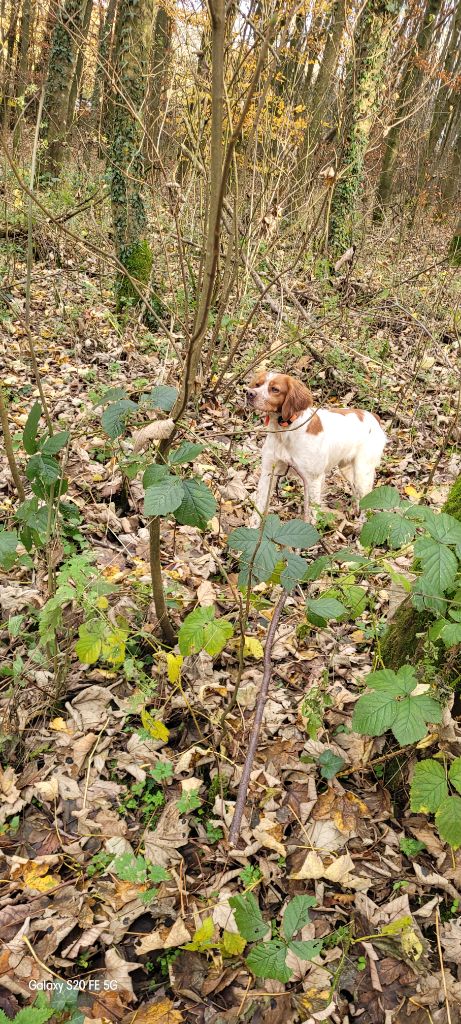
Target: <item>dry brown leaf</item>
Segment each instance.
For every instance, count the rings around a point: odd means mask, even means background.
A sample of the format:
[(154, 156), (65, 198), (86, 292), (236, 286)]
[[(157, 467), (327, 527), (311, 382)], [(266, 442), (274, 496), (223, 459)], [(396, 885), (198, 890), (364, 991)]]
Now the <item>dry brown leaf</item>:
[(179, 1010), (175, 1010), (173, 1002), (166, 997), (149, 1004), (145, 1004), (136, 1012), (135, 1016), (126, 1021), (126, 1024), (182, 1024), (184, 1018), (182, 1014)]
[(113, 981), (117, 983), (117, 989), (118, 993), (123, 992), (130, 1001), (135, 998), (130, 974), (139, 969), (139, 964), (135, 962), (130, 962), (123, 959), (118, 953), (116, 949), (112, 947), (107, 950), (105, 956), (105, 963), (106, 969), (103, 976), (105, 981)]
[(307, 855), (299, 870), (291, 874), (290, 878), (297, 880), (319, 879), (323, 876), (324, 868), (321, 858), (314, 851), (310, 851)]
[(166, 439), (170, 436), (174, 427), (174, 422), (171, 418), (160, 420), (154, 420), (133, 434), (132, 438), (133, 442), (133, 449), (135, 453), (142, 451), (148, 445), (149, 441), (154, 440)]
[(369, 809), (365, 803), (349, 791), (337, 792), (332, 786), (327, 791), (319, 797), (312, 811), (312, 816), (315, 821), (331, 819), (339, 831), (345, 835), (357, 831), (361, 819), (370, 817)]
[(166, 867), (173, 862), (180, 860), (179, 848), (187, 843), (189, 831), (188, 823), (181, 818), (176, 802), (171, 800), (164, 809), (159, 819), (156, 829), (146, 833), (144, 842), (145, 848), (145, 856), (155, 864), (161, 866)]
[(179, 917), (171, 928), (161, 928), (151, 932), (142, 937), (136, 946), (136, 950), (139, 955), (158, 949), (178, 947), (190, 941), (191, 935), (187, 929), (182, 919)]

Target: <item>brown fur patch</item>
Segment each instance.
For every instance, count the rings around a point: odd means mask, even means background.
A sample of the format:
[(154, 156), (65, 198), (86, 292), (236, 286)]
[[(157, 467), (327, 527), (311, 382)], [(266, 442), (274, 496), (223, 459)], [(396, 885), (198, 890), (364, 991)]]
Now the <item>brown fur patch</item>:
[(355, 414), (362, 423), (365, 417), (364, 411), (360, 409), (349, 408), (345, 409), (337, 409), (335, 408), (330, 410), (330, 411), (338, 414), (344, 416), (352, 414)]
[(314, 414), (309, 421), (306, 432), (312, 435), (317, 435), (323, 432), (323, 427), (320, 418), (317, 414)]
[(266, 377), (266, 371), (261, 371), (251, 380), (251, 387), (258, 387), (264, 384)]

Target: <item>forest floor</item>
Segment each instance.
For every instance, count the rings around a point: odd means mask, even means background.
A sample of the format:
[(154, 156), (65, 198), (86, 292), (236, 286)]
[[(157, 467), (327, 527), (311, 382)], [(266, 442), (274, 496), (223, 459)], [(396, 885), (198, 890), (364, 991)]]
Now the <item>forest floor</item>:
[[(83, 611), (69, 604), (60, 634), (60, 655), (65, 668), (55, 697), (49, 697), (56, 678), (46, 657), (34, 663), (37, 614), (47, 600), (46, 566), (39, 557), (33, 572), (24, 566), (3, 574), (1, 596), (4, 688), (0, 701), (8, 762), (1, 771), (0, 1005), (10, 1017), (36, 997), (37, 984), (46, 980), (58, 1021), (136, 1019), (137, 1024), (213, 1024), (252, 1020), (255, 1024), (315, 1020), (448, 1024), (461, 1021), (461, 851), (452, 852), (439, 840), (431, 817), (409, 812), (409, 781), (415, 756), (413, 747), (390, 759), (386, 737), (373, 740), (350, 731), (352, 712), (367, 673), (376, 665), (380, 635), (405, 591), (390, 580), (388, 568), (353, 579), (363, 590), (360, 614), (324, 628), (308, 625), (302, 593), (289, 596), (273, 650), (274, 670), (237, 854), (224, 844), (251, 726), (267, 628), (280, 588), (272, 583), (257, 586), (250, 608), (244, 666), (237, 701), (220, 739), (219, 718), (232, 692), (238, 669), (237, 638), (215, 659), (204, 652), (185, 658), (180, 679), (169, 679), (150, 595), (149, 544), (139, 476), (126, 483), (119, 464), (134, 448), (129, 435), (112, 443), (101, 428), (101, 397), (107, 387), (123, 386), (131, 396), (160, 383), (177, 385), (177, 368), (165, 340), (134, 320), (121, 328), (115, 318), (111, 275), (91, 255), (83, 261), (66, 242), (58, 255), (42, 254), (32, 267), (31, 323), (45, 396), (56, 428), (71, 431), (65, 474), (78, 516), (54, 545), (55, 566), (76, 558), (87, 588), (93, 586), (81, 553), (91, 553), (98, 577), (113, 585), (106, 610), (110, 619), (129, 623), (124, 663), (83, 665), (75, 652)], [(193, 466), (218, 499), (218, 511), (205, 532), (163, 522), (161, 563), (172, 616), (176, 622), (195, 607), (212, 604), (238, 626), (237, 562), (225, 542), (230, 530), (248, 522), (248, 501), (257, 477), (263, 428), (243, 407), (248, 364), (264, 360), (304, 379), (319, 404), (363, 405), (380, 414), (389, 439), (378, 480), (440, 508), (459, 470), (459, 344), (453, 320), (461, 298), (461, 277), (443, 263), (449, 232), (434, 225), (423, 237), (401, 246), (397, 238), (375, 237), (362, 250), (350, 277), (326, 283), (307, 266), (290, 281), (283, 300), (299, 333), (293, 336), (265, 305), (217, 396), (199, 398), (188, 438), (207, 445)], [(251, 890), (270, 929), (290, 897), (306, 892), (317, 899), (301, 939), (324, 939), (323, 953), (310, 963), (289, 953), (290, 981), (254, 979), (244, 961), (228, 899)], [(28, 368), (24, 312), (26, 267), (22, 250), (8, 251), (7, 285), (1, 311), (11, 423), (21, 466), (21, 431), (38, 393)], [(357, 548), (358, 522), (343, 482), (330, 478), (320, 525), (329, 549)], [(296, 480), (286, 480), (272, 508), (284, 519), (300, 515), (301, 495)], [(459, 709), (446, 709), (443, 727), (456, 753), (461, 753)], [(1, 511), (7, 520), (16, 503), (5, 463), (0, 470)], [(402, 575), (411, 573), (411, 549), (386, 562)], [(312, 584), (312, 594), (340, 584), (339, 574)], [(164, 881), (146, 875), (149, 861), (169, 872)], [(148, 731), (151, 720), (165, 723), (157, 739)], [(58, 980), (75, 981), (77, 987), (60, 990)]]

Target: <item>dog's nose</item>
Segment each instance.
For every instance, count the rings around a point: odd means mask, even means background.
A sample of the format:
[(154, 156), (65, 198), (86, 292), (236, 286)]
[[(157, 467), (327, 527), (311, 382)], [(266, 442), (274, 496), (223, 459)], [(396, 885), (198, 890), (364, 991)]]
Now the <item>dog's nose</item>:
[(256, 389), (247, 388), (246, 393), (247, 401), (251, 402), (255, 397), (256, 393)]

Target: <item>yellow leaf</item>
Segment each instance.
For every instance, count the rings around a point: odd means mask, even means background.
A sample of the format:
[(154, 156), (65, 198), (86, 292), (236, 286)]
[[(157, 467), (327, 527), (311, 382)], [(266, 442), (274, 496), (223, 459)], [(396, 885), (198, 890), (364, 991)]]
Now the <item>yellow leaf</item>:
[(245, 636), (244, 651), (244, 656), (250, 656), (259, 659), (263, 657), (263, 648), (260, 641), (256, 638), (249, 636)]
[(183, 948), (197, 951), (208, 949), (213, 944), (214, 926), (213, 918), (209, 917), (204, 920), (202, 924), (195, 933), (191, 942), (186, 944)]
[(362, 642), (364, 639), (364, 634), (362, 630), (358, 629), (353, 631), (351, 635), (351, 639), (355, 642)]
[(419, 960), (423, 952), (423, 946), (418, 936), (412, 926), (404, 929), (401, 938), (402, 951), (412, 960), (416, 962)]
[(54, 719), (49, 723), (49, 728), (55, 731), (68, 733), (69, 735), (71, 734), (66, 723), (62, 717), (58, 717)]
[(137, 1024), (183, 1024), (184, 1018), (181, 1012), (174, 1009), (174, 1004), (169, 998), (163, 998), (153, 1003), (141, 1007), (136, 1013), (133, 1020)]
[(44, 864), (38, 864), (32, 861), (24, 872), (24, 883), (29, 888), (44, 893), (56, 887), (60, 882), (59, 876), (54, 876), (48, 873), (48, 865)]
[(108, 601), (106, 597), (102, 595), (97, 599), (96, 603), (96, 607), (99, 609), (104, 610), (108, 608)]
[(412, 484), (405, 486), (404, 491), (408, 497), (415, 501), (419, 501), (422, 497), (422, 493), (417, 490)]
[(126, 631), (118, 628), (113, 630), (104, 637), (102, 644), (102, 655), (104, 659), (115, 665), (121, 664), (124, 660), (125, 656), (127, 633)]
[(246, 945), (246, 940), (237, 933), (225, 931), (224, 930), (220, 946), (223, 956), (234, 956), (242, 953)]
[(180, 680), (181, 674), (181, 668), (183, 661), (183, 657), (180, 655), (175, 655), (169, 651), (166, 656), (168, 677), (170, 682), (174, 684)]
[(160, 721), (155, 719), (145, 710), (141, 710), (141, 720), (144, 728), (152, 739), (167, 742), (169, 737), (169, 731), (165, 725)]
[(394, 935), (398, 934), (412, 925), (412, 920), (411, 916), (407, 915), (406, 916), (399, 918), (392, 922), (382, 927), (381, 931), (383, 935)]

